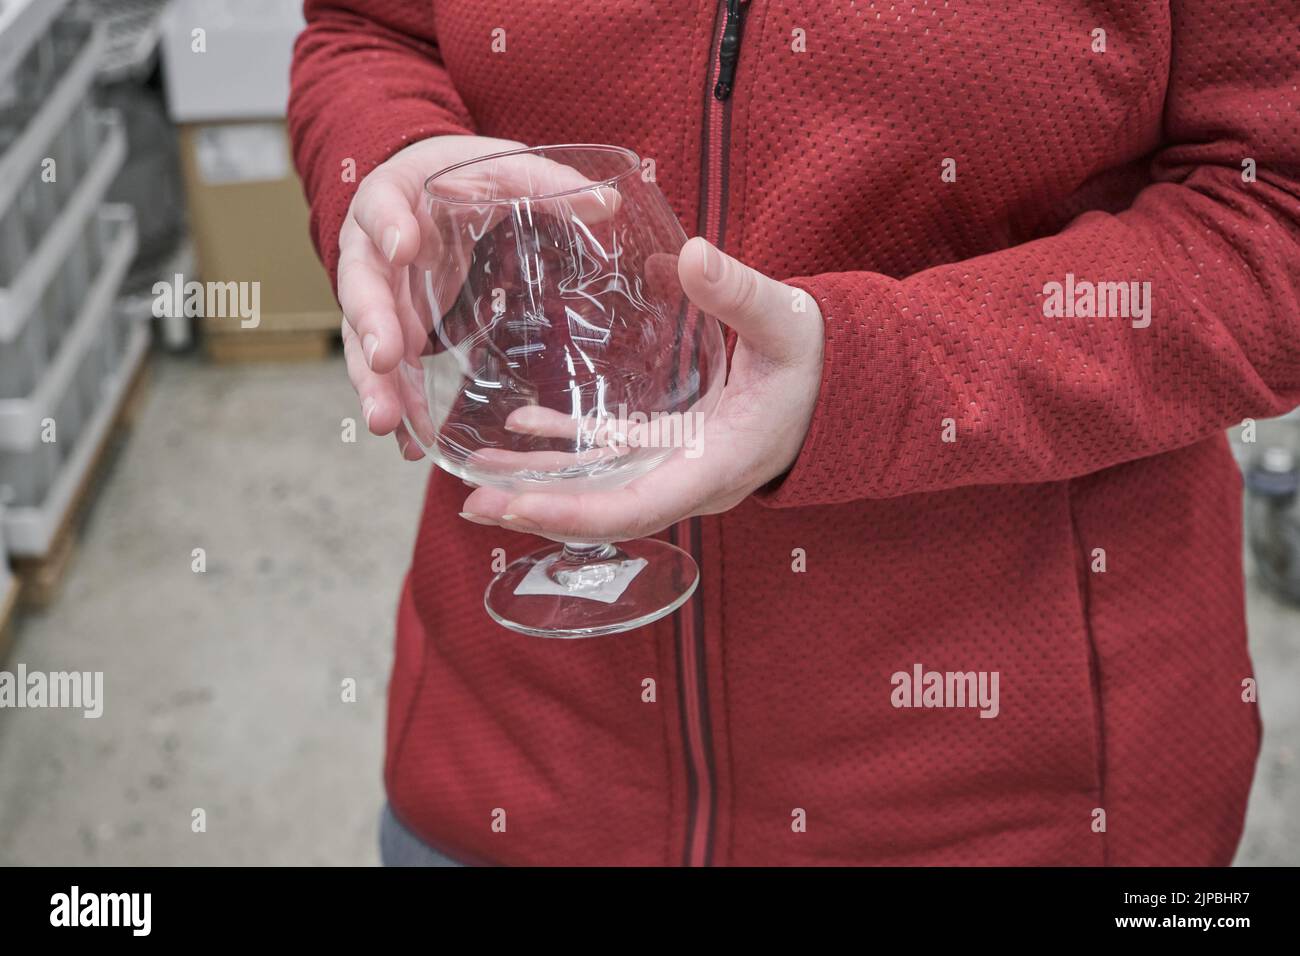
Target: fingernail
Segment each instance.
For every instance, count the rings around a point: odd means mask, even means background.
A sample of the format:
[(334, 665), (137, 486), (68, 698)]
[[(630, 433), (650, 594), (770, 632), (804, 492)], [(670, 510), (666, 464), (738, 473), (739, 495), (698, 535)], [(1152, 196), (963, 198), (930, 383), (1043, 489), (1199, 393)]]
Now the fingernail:
[(720, 280), (722, 273), (722, 262), (720, 253), (710, 244), (706, 243), (703, 267), (705, 280), (712, 283)]
[(497, 523), (493, 520), (470, 512), (460, 512), (459, 516), (464, 519), (473, 523), (485, 525), (494, 525)]
[(368, 397), (362, 402), (362, 407), (365, 421), (368, 429), (370, 426), (370, 420), (377, 403), (373, 397)]
[(394, 260), (400, 240), (401, 235), (399, 228), (395, 226), (390, 226), (384, 231), (383, 238), (383, 250), (386, 257), (391, 263)]
[(536, 530), (538, 526), (527, 520), (515, 515), (503, 514), (500, 520), (508, 523), (520, 530)]
[(367, 333), (363, 339), (363, 352), (368, 366), (373, 367), (373, 356), (380, 344), (376, 335), (372, 333)]

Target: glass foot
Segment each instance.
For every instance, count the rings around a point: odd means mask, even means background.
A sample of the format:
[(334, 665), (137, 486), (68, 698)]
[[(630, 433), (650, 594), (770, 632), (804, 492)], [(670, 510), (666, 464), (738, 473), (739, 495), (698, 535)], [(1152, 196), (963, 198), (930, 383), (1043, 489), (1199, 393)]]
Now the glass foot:
[(699, 571), (690, 555), (673, 545), (654, 539), (640, 539), (613, 545), (553, 545), (514, 561), (493, 580), (486, 590), (484, 602), (489, 615), (502, 626), (527, 635), (551, 638), (582, 638), (620, 633), (646, 625), (673, 612), (688, 600), (698, 584)]

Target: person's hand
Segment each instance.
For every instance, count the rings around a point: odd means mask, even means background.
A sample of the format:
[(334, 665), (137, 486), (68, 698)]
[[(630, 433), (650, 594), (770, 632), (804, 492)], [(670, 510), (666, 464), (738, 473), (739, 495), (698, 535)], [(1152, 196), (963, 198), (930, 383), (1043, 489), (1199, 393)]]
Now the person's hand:
[(686, 517), (724, 512), (790, 468), (801, 449), (819, 393), (824, 345), (822, 313), (810, 294), (756, 272), (697, 237), (684, 245), (677, 266), (682, 287), (694, 304), (736, 331), (738, 337), (726, 384), (715, 412), (704, 425), (700, 454), (692, 456), (679, 449), (662, 465), (618, 490), (575, 494), (532, 492), (517, 494), (487, 486), (476, 489), (465, 501), (461, 516), (477, 523), (492, 524), (561, 541), (590, 543), (627, 540), (650, 535)]
[[(398, 369), (404, 358), (413, 366), (428, 345), (429, 323), (413, 305), (406, 268), (422, 256), (442, 262), (468, 259), (464, 256), (440, 256), (436, 236), (422, 235), (416, 213), (423, 198), (424, 183), (433, 173), (474, 158), (524, 147), (516, 141), (472, 136), (442, 136), (412, 144), (376, 168), (360, 183), (339, 235), (338, 292), (343, 315), (342, 334), (348, 376), (358, 395), (368, 430), (377, 435), (394, 434), (405, 459), (420, 460), (424, 454), (403, 423), (403, 411), (419, 414), (423, 396), (410, 394), (411, 380)], [(473, 176), (452, 177), (449, 189), (481, 193), (486, 190), (519, 195), (589, 186), (590, 182), (571, 168), (530, 154), (506, 158), (490, 167), (491, 183), (481, 183)], [(439, 284), (454, 294), (463, 276), (442, 276)], [(594, 202), (611, 198), (596, 191)]]

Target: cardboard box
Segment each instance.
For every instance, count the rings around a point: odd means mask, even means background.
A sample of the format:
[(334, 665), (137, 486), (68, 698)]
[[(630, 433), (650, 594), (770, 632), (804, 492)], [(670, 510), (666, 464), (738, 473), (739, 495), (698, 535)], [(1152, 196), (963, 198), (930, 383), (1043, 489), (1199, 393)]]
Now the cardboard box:
[[(179, 129), (181, 162), (198, 275), (184, 277), (184, 283), (238, 283), (247, 303), (253, 301), (252, 284), (256, 283), (258, 321), (254, 328), (236, 307), (202, 311), (204, 334), (236, 334), (250, 338), (262, 334), (318, 331), (337, 334), (342, 318), (327, 275), (311, 244), (308, 229), (309, 215), (299, 180), (292, 168), (287, 135), (283, 122), (188, 125)], [(208, 311), (225, 311), (219, 316)]]

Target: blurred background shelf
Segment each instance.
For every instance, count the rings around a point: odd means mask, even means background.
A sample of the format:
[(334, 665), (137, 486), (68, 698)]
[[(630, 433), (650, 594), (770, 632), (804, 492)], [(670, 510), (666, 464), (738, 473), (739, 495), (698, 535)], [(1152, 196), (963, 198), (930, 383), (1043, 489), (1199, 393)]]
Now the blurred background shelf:
[(112, 113), (95, 113), (89, 120), (96, 161), (86, 175), (76, 182), (62, 209), (54, 211), (51, 219), (46, 220), (44, 235), (22, 263), (11, 286), (0, 286), (0, 342), (11, 342), (19, 336), (41, 297), (56, 278), (69, 257), (79, 252), (76, 247), (105, 197), (114, 177), (120, 169), (125, 155), (125, 141), (119, 117)]
[(99, 66), (98, 79), (105, 84), (146, 77), (155, 61), (162, 29), (162, 19), (168, 0), (76, 0), (76, 11), (103, 24), (107, 33), (107, 48)]
[(147, 358), (149, 325), (123, 319), (118, 301), (139, 247), (133, 206), (108, 202), (131, 153), (123, 114), (97, 106), (97, 81), (110, 57), (112, 30), (87, 14), (88, 5), (39, 0), (33, 4), (0, 0), (0, 503), (3, 507), (3, 550), (15, 565), (0, 583), (19, 582), (25, 598), (42, 604), (52, 597), (72, 549), (72, 528), (92, 488), (103, 478), (98, 469), (108, 440), (123, 417), (126, 398)]
[[(129, 207), (110, 206), (101, 209), (91, 227), (98, 235), (94, 243), (106, 251), (88, 282), (83, 278), (76, 299), (78, 310), (70, 328), (64, 334), (57, 350), (47, 355), (48, 366), (38, 370), (38, 384), (26, 395), (0, 400), (0, 453), (28, 453), (42, 443), (42, 421), (52, 417), (62, 431), (54, 445), (76, 440), (76, 423), (80, 423), (92, 399), (91, 389), (101, 372), (100, 366), (86, 368), (89, 354), (96, 348), (106, 349), (115, 355), (119, 329), (115, 306), (117, 292), (135, 249), (134, 219)], [(72, 387), (80, 388), (86, 401), (71, 415), (65, 410), (66, 400)], [(5, 459), (6, 466), (13, 463), (11, 459)]]
[(0, 78), (11, 76), (20, 60), (36, 42), (46, 35), (49, 25), (68, 5), (68, 0), (0, 0)]
[(102, 383), (103, 395), (71, 457), (47, 497), (39, 506), (8, 509), (4, 519), (5, 535), (13, 540), (14, 573), (20, 582), (22, 603), (28, 607), (47, 608), (57, 597), (75, 550), (77, 527), (102, 482), (113, 449), (129, 430), (148, 383), (147, 351), (149, 336), (144, 324), (135, 324), (130, 328), (118, 368)]

